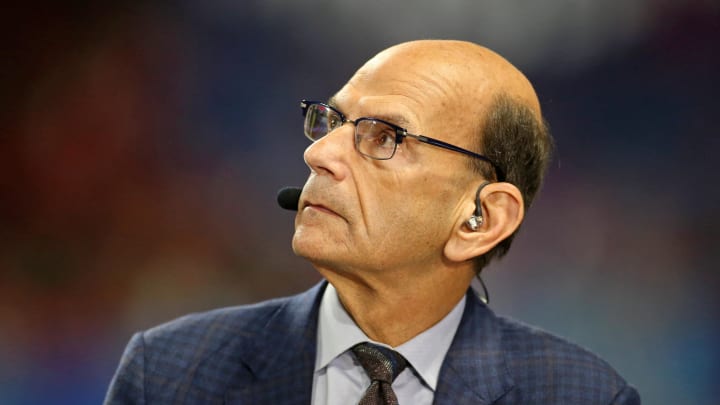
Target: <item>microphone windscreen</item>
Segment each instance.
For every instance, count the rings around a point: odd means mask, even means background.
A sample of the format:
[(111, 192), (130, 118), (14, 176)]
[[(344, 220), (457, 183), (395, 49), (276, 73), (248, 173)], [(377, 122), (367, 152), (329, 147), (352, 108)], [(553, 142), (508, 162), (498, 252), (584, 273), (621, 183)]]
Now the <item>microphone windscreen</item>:
[(280, 207), (284, 209), (289, 210), (297, 211), (298, 209), (299, 199), (303, 188), (297, 187), (286, 187), (278, 191), (277, 197), (277, 201)]

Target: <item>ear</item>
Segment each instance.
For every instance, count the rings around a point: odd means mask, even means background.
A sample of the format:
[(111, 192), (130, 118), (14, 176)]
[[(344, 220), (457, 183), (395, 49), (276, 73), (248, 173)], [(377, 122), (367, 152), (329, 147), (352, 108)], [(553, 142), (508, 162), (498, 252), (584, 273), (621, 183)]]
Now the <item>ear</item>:
[(450, 260), (456, 262), (466, 261), (486, 253), (517, 230), (524, 218), (524, 205), (522, 195), (517, 187), (509, 183), (492, 183), (483, 188), (480, 194), (480, 201), (483, 218), (483, 223), (475, 232), (465, 223), (475, 212), (474, 192), (471, 202), (463, 210), (464, 217), (459, 218), (451, 235), (444, 248), (444, 254)]

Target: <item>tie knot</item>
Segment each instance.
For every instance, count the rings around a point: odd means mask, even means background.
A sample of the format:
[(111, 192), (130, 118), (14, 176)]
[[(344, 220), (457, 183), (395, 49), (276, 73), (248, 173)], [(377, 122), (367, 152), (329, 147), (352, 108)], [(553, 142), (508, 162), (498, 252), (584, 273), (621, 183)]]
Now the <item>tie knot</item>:
[(401, 354), (393, 350), (381, 346), (366, 342), (355, 345), (351, 349), (362, 366), (372, 381), (380, 381), (392, 384), (393, 380), (407, 367), (407, 362)]

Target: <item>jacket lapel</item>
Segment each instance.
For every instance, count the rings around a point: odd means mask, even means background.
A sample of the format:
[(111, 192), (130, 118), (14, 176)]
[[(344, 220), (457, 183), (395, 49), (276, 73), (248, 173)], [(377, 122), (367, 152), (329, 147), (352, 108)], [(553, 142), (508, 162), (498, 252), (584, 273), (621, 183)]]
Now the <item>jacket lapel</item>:
[(242, 361), (247, 365), (254, 377), (253, 381), (245, 381), (242, 386), (228, 391), (225, 396), (225, 403), (237, 405), (244, 404), (307, 404), (311, 402), (313, 378), (316, 352), (316, 341), (318, 310), (320, 299), (327, 283), (323, 281), (305, 293), (290, 298), (270, 317), (265, 327), (251, 340)]
[[(242, 387), (228, 390), (225, 397), (226, 404), (231, 405), (272, 403), (285, 404), (307, 404), (311, 402), (314, 366), (315, 362), (318, 309), (321, 297), (327, 283), (323, 281), (307, 292), (289, 299), (269, 318), (265, 328), (251, 341), (242, 360), (248, 367), (254, 378), (251, 382), (245, 382)], [(463, 317), (442, 366), (434, 400), (434, 404), (491, 404), (510, 390), (514, 384), (506, 366), (501, 344), (501, 333), (495, 315), (469, 289)]]
[(506, 366), (501, 343), (501, 333), (496, 317), (479, 299), (471, 288), (467, 295), (466, 305), (462, 319), (441, 369), (434, 400), (434, 404), (491, 404), (510, 390), (514, 384)]

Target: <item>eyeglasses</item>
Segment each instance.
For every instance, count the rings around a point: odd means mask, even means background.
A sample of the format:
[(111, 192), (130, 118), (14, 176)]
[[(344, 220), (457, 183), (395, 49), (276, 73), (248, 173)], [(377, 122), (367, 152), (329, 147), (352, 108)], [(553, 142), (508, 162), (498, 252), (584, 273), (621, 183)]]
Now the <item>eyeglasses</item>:
[(421, 142), (464, 154), (487, 162), (493, 166), (498, 181), (505, 181), (504, 172), (491, 160), (485, 156), (433, 138), (408, 133), (406, 129), (386, 121), (377, 118), (363, 117), (353, 120), (349, 120), (338, 110), (322, 102), (302, 100), (300, 105), (305, 118), (304, 125), (304, 135), (314, 142), (320, 139), (332, 131), (347, 123), (352, 123), (355, 127), (355, 145), (358, 152), (367, 157), (378, 160), (389, 160), (394, 156), (398, 144), (402, 143), (405, 137), (410, 137)]

